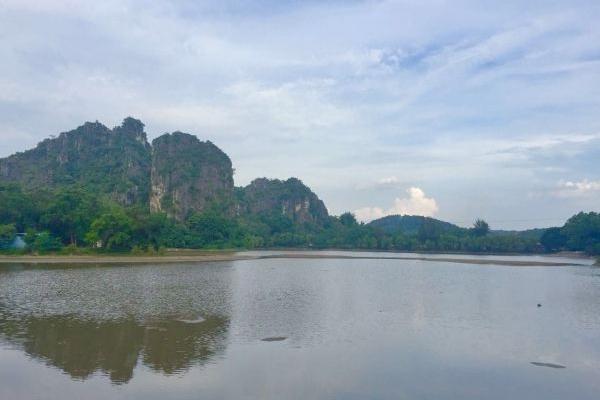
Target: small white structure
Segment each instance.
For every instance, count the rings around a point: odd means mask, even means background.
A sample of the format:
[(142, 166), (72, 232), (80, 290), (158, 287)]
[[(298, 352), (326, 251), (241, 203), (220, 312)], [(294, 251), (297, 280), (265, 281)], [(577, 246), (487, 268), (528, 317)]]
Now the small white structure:
[(26, 247), (26, 243), (24, 239), (25, 235), (24, 233), (19, 233), (17, 234), (16, 234), (14, 239), (10, 245), (9, 244), (9, 248), (14, 249), (22, 249)]

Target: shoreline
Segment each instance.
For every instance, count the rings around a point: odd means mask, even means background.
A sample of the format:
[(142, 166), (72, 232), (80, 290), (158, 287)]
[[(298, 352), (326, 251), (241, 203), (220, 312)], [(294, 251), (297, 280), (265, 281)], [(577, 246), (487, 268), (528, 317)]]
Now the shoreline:
[(25, 255), (12, 256), (8, 255), (0, 256), (0, 265), (17, 264), (62, 264), (66, 263), (75, 264), (151, 264), (162, 263), (166, 264), (179, 263), (194, 263), (240, 261), (266, 259), (335, 259), (388, 260), (419, 261), (433, 261), (450, 263), (508, 266), (541, 267), (587, 266), (587, 264), (572, 262), (531, 261), (515, 260), (509, 260), (482, 258), (440, 257), (422, 256), (410, 257), (406, 256), (388, 257), (366, 256), (349, 254), (345, 255), (319, 254), (298, 251), (294, 254), (283, 251), (279, 254), (261, 254), (241, 253), (233, 251), (229, 252), (213, 252), (190, 254), (172, 254), (179, 251), (175, 251), (170, 254), (164, 255), (56, 255), (39, 256)]

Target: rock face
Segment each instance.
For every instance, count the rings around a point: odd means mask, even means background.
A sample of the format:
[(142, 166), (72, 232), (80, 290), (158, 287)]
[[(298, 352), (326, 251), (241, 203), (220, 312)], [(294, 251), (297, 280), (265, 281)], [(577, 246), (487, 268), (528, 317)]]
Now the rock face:
[(126, 118), (121, 126), (111, 130), (98, 122), (92, 123), (88, 122), (73, 131), (62, 133), (56, 138), (43, 140), (36, 148), (0, 160), (0, 181), (20, 183), (25, 189), (33, 190), (41, 188), (49, 189), (72, 185), (78, 185), (100, 194), (106, 194), (123, 205), (130, 205), (147, 202), (149, 197), (150, 148), (147, 142), (143, 124), (138, 119)]
[(323, 202), (305, 185), (298, 178), (291, 178), (284, 181), (276, 179), (272, 180), (265, 178), (256, 179), (247, 186), (243, 188), (239, 202), (239, 213), (259, 214), (274, 213), (286, 216), (296, 223), (314, 223), (321, 224), (327, 220), (328, 216), (328, 212)]
[(233, 170), (231, 161), (228, 156), (210, 141), (202, 142), (192, 135), (180, 132), (175, 132), (171, 134), (166, 134), (154, 140), (152, 144), (152, 159), (150, 208), (152, 212), (163, 211), (180, 221), (185, 220), (192, 212), (200, 212), (211, 206), (229, 209), (233, 203)]
[(121, 126), (110, 129), (100, 123), (86, 123), (73, 131), (62, 133), (56, 138), (46, 139), (35, 148), (0, 160), (0, 181), (20, 184), (26, 190), (53, 189), (74, 186), (80, 186), (95, 194), (108, 196), (123, 205), (148, 207), (153, 212), (163, 212), (180, 221), (185, 221), (191, 214), (215, 207), (220, 211), (232, 215), (283, 215), (298, 223), (324, 223), (329, 215), (322, 201), (298, 179), (292, 178), (285, 181), (260, 178), (243, 188), (234, 189), (232, 162), (226, 154), (209, 141), (204, 142), (189, 134), (178, 132), (162, 135), (149, 144), (141, 121), (126, 117)]

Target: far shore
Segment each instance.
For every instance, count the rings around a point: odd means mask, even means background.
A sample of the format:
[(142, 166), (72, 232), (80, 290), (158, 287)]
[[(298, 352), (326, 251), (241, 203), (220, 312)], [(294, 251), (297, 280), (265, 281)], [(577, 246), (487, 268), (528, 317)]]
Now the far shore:
[[(349, 254), (319, 254), (319, 251), (307, 251), (295, 250), (291, 252), (284, 250), (274, 254), (254, 254), (250, 251), (194, 251), (179, 250), (170, 251), (163, 255), (105, 255), (101, 254), (87, 255), (0, 255), (0, 264), (129, 264), (183, 263), (192, 263), (215, 262), (267, 259), (348, 259), (381, 260), (431, 261), (451, 263), (530, 267), (535, 266), (542, 267), (588, 265), (573, 262), (521, 260), (509, 260), (486, 258), (463, 258), (459, 255), (454, 255), (447, 257), (434, 257), (430, 255), (408, 256), (381, 256)], [(472, 254), (476, 256), (485, 254)]]

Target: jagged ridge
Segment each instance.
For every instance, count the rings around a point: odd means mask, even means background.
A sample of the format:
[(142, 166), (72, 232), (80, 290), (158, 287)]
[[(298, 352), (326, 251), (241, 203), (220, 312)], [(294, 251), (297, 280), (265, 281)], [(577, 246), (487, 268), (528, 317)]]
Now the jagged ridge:
[(291, 178), (285, 181), (260, 178), (243, 188), (234, 189), (232, 161), (225, 153), (210, 141), (200, 141), (196, 136), (178, 131), (161, 135), (149, 145), (142, 121), (129, 117), (120, 126), (110, 129), (98, 122), (87, 122), (76, 129), (42, 141), (35, 148), (0, 160), (0, 181), (17, 183), (27, 190), (52, 189), (70, 186), (79, 186), (100, 195), (105, 195), (125, 206), (137, 205), (147, 207), (153, 212), (162, 211), (181, 222), (194, 213), (214, 208), (231, 215), (279, 213), (297, 222), (323, 223), (328, 217), (327, 209), (321, 200), (297, 178)]

